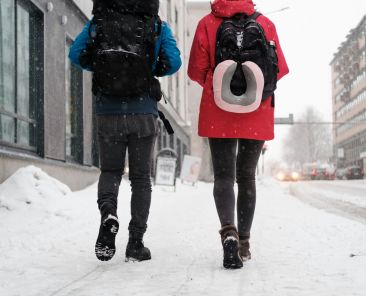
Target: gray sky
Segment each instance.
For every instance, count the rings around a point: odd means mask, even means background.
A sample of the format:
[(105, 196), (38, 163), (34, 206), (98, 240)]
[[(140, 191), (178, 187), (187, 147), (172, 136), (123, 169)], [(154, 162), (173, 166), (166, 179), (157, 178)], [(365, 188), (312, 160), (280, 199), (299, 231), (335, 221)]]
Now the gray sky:
[[(344, 41), (350, 29), (356, 27), (366, 13), (366, 4), (365, 0), (336, 1), (332, 0), (275, 0), (254, 0), (257, 9), (264, 13), (280, 9), (289, 5), (290, 9), (277, 13), (269, 14), (268, 17), (275, 23), (282, 47), (289, 65), (290, 73), (279, 82), (278, 89), (276, 93), (276, 117), (284, 117), (291, 113), (298, 115), (309, 105), (315, 106), (324, 116), (327, 120), (331, 121), (331, 76), (329, 63), (340, 44)], [(282, 141), (289, 127), (281, 126), (276, 126), (276, 139), (268, 143), (269, 145), (268, 158), (278, 158), (281, 154)]]

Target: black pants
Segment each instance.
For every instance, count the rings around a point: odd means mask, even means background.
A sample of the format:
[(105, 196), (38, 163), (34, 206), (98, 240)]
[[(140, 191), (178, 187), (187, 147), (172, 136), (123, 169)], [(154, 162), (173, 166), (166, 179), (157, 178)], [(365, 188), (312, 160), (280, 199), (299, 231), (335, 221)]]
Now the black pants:
[(243, 238), (249, 238), (255, 210), (256, 200), (256, 190), (255, 177), (256, 167), (260, 156), (264, 141), (244, 139), (221, 139), (211, 138), (209, 140), (212, 158), (215, 179), (214, 184), (214, 195), (216, 206), (220, 221), (222, 226), (229, 225), (235, 225), (234, 217), (235, 209), (235, 198), (234, 187), (235, 177), (238, 184), (237, 211), (238, 228), (239, 236)]
[(117, 215), (117, 199), (120, 184), (125, 165), (126, 151), (128, 149), (129, 177), (131, 184), (132, 193), (131, 202), (131, 220), (129, 226), (130, 232), (134, 232), (142, 234), (146, 231), (151, 201), (151, 172), (153, 157), (154, 145), (158, 131), (157, 118), (152, 115), (100, 115), (97, 117), (98, 125), (98, 138), (101, 173), (98, 186), (98, 205), (103, 218), (109, 214)]

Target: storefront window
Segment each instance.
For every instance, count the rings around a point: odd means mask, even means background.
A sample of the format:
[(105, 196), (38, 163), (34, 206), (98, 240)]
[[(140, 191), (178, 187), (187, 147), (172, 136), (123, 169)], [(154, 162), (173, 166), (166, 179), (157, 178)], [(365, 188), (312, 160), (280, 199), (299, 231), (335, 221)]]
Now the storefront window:
[(3, 111), (14, 113), (15, 109), (15, 103), (14, 99), (15, 95), (15, 54), (14, 50), (15, 42), (15, 17), (14, 0), (1, 0), (0, 3), (0, 140), (9, 142), (13, 142), (15, 137), (15, 123), (12, 117), (6, 116)]
[(23, 1), (1, 0), (0, 5), (0, 121), (0, 142), (21, 148), (35, 151), (37, 147), (37, 109), (41, 104), (42, 99), (43, 67), (43, 19), (42, 14), (30, 1)]

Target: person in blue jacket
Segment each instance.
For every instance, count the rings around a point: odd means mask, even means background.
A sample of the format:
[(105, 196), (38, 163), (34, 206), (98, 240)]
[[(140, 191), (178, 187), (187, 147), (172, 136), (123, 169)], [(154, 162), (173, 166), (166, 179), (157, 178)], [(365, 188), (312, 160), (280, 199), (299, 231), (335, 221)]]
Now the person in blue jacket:
[[(93, 85), (93, 91), (96, 100), (97, 130), (101, 173), (98, 185), (98, 205), (101, 215), (101, 223), (95, 249), (97, 258), (102, 261), (109, 261), (115, 255), (115, 237), (119, 228), (119, 223), (117, 213), (117, 200), (119, 187), (124, 169), (126, 152), (128, 148), (129, 174), (132, 192), (131, 201), (131, 219), (129, 225), (129, 239), (126, 250), (126, 260), (142, 261), (151, 259), (150, 250), (144, 246), (143, 237), (146, 231), (151, 201), (151, 174), (154, 146), (158, 132), (158, 114), (157, 99), (149, 91), (141, 92), (137, 95), (112, 94), (108, 91), (103, 92), (103, 82), (98, 82), (101, 87), (96, 87), (96, 77), (107, 73), (96, 73), (97, 69), (90, 48), (98, 34), (95, 23), (92, 18), (85, 26), (71, 47), (69, 54), (70, 60), (77, 66), (85, 70), (94, 72)], [(157, 32), (154, 45), (154, 53), (150, 67), (151, 73), (139, 73), (143, 76), (149, 74), (160, 77), (173, 74), (178, 71), (181, 66), (180, 52), (178, 48), (171, 29), (167, 23), (156, 20), (153, 28)], [(134, 21), (130, 15), (153, 14), (158, 15), (159, 0), (119, 0), (119, 7), (122, 11), (127, 10), (128, 14), (125, 18), (118, 18), (118, 22), (123, 26), (125, 20)], [(96, 13), (99, 20), (103, 6), (96, 8), (95, 0), (93, 13), (96, 20)], [(128, 77), (129, 73), (125, 71), (120, 74), (133, 80), (140, 77)], [(118, 49), (113, 52), (129, 54), (129, 51)], [(98, 0), (110, 3), (117, 2), (114, 0)], [(107, 20), (114, 17), (107, 14)], [(118, 65), (118, 59), (115, 64), (110, 66)], [(117, 23), (115, 31), (119, 28)], [(109, 48), (106, 52), (112, 52)], [(130, 69), (131, 73), (136, 69)]]

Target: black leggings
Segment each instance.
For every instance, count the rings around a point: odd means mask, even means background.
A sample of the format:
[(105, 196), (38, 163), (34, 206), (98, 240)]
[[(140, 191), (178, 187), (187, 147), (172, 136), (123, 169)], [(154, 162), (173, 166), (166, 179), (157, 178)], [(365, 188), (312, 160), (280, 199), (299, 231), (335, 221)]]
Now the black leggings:
[(235, 225), (234, 217), (235, 205), (235, 196), (234, 189), (235, 175), (238, 185), (237, 210), (238, 228), (239, 236), (243, 238), (249, 238), (255, 210), (256, 200), (256, 194), (255, 173), (258, 161), (260, 156), (264, 141), (245, 139), (225, 139), (209, 138), (215, 180), (214, 185), (214, 197), (219, 218), (222, 226), (229, 225)]

